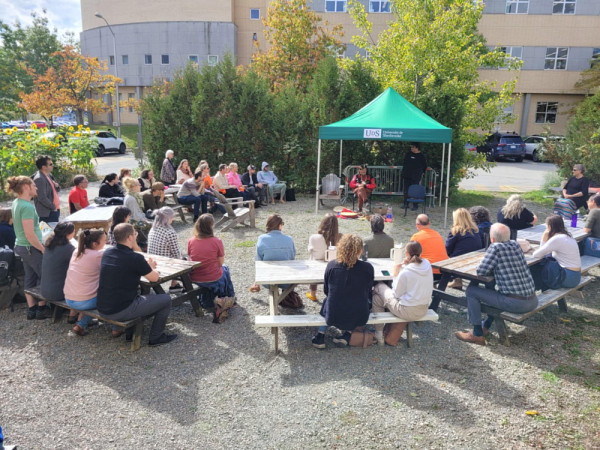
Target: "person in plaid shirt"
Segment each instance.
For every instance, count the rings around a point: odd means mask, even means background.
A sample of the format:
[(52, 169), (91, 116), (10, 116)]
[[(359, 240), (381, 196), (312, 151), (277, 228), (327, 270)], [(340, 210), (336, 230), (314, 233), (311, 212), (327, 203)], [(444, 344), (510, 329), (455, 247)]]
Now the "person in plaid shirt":
[[(148, 235), (148, 254), (163, 256), (175, 259), (182, 259), (182, 255), (178, 243), (177, 233), (171, 225), (174, 218), (174, 212), (172, 208), (166, 206), (157, 210), (155, 214), (155, 218), (151, 229)], [(169, 290), (170, 293), (183, 292), (183, 286), (176, 281), (178, 280), (172, 280)]]
[(455, 333), (456, 337), (461, 340), (485, 346), (485, 338), (493, 321), (493, 317), (489, 317), (482, 323), (481, 310), (481, 303), (506, 311), (516, 313), (523, 313), (531, 311), (537, 307), (538, 301), (535, 291), (534, 281), (522, 251), (518, 243), (510, 238), (510, 230), (505, 224), (495, 223), (490, 227), (490, 238), (492, 243), (487, 250), (484, 258), (477, 269), (477, 275), (482, 276), (494, 276), (498, 290), (488, 289), (476, 286), (469, 286), (466, 293), (469, 320), (473, 327), (473, 331)]

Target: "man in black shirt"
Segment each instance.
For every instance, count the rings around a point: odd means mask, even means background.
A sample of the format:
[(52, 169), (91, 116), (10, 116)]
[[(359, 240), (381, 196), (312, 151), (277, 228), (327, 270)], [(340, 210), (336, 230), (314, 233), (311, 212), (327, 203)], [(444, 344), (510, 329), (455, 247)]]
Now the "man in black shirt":
[[(407, 152), (403, 163), (403, 165), (404, 198), (407, 199), (409, 186), (416, 184), (420, 184), (423, 173), (427, 170), (427, 163), (425, 157), (420, 151), (420, 144), (415, 142), (411, 144), (410, 151)], [(418, 205), (414, 202), (412, 209), (417, 211)]]
[(143, 255), (133, 251), (133, 247), (136, 241), (136, 233), (132, 225), (124, 223), (116, 226), (112, 232), (117, 243), (115, 247), (109, 248), (104, 252), (101, 263), (99, 286), (97, 297), (97, 307), (100, 313), (108, 319), (119, 321), (124, 321), (146, 316), (155, 315), (150, 334), (149, 345), (154, 346), (167, 343), (177, 338), (177, 334), (165, 335), (164, 330), (171, 307), (171, 299), (168, 294), (146, 295), (139, 295), (137, 290), (139, 285), (140, 277), (144, 276), (150, 283), (159, 280), (159, 274), (156, 270), (156, 262), (150, 257), (147, 262)]
[(263, 188), (263, 184), (258, 182), (256, 172), (256, 167), (253, 165), (249, 165), (247, 169), (248, 171), (241, 176), (241, 181), (242, 185), (246, 186), (246, 190), (254, 196), (256, 201), (255, 206), (257, 208), (261, 206), (267, 206), (266, 199), (266, 192)]

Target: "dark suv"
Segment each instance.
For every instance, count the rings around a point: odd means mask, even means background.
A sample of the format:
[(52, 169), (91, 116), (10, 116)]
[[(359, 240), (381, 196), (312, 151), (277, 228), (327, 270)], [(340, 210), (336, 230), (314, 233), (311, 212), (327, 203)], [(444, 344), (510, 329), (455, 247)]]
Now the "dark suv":
[(512, 158), (518, 162), (522, 162), (526, 153), (526, 147), (520, 135), (513, 133), (506, 133), (496, 132), (489, 136), (488, 136), (485, 143), (477, 148), (477, 152), (482, 153), (486, 153), (488, 161), (494, 161), (503, 158)]

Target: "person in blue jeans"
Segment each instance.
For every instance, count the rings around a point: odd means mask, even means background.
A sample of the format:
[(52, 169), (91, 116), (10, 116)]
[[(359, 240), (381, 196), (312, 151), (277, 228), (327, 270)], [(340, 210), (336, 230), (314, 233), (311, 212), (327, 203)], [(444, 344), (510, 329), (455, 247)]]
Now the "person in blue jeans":
[(196, 222), (201, 213), (203, 214), (207, 213), (207, 202), (208, 198), (205, 193), (204, 180), (204, 175), (202, 171), (197, 171), (194, 175), (194, 177), (187, 180), (182, 184), (177, 195), (179, 203), (185, 205), (193, 205), (194, 209), (194, 222)]

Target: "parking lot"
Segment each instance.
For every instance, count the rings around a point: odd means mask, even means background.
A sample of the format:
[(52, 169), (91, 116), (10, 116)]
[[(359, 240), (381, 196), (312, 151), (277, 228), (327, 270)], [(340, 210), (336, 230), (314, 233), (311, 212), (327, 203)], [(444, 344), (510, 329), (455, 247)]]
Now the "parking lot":
[(507, 192), (526, 192), (536, 190), (541, 188), (544, 182), (545, 174), (556, 172), (556, 166), (551, 163), (537, 163), (525, 158), (524, 162), (514, 162), (510, 160), (496, 162), (496, 166), (488, 173), (481, 169), (475, 171), (477, 177), (470, 179), (464, 179), (459, 183), (459, 187), (466, 190), (487, 191), (494, 192), (498, 191)]

